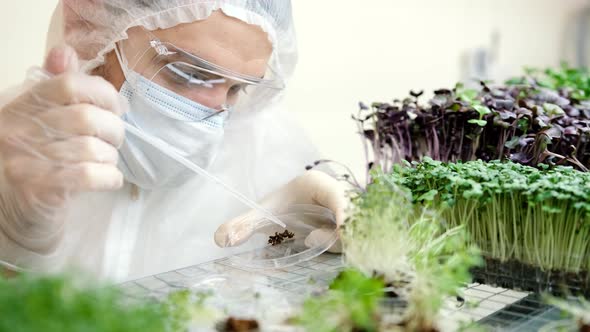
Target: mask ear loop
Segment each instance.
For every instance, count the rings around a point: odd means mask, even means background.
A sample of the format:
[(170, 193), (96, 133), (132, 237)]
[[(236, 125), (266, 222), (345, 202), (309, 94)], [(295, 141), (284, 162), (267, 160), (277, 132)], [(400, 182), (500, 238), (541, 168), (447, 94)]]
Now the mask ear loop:
[[(132, 71), (125, 56), (124, 55), (124, 51), (121, 44), (123, 42), (121, 41), (115, 44), (114, 50), (120, 65), (122, 71), (127, 81), (131, 83), (136, 83), (133, 82), (128, 81), (134, 77), (131, 73)], [(145, 31), (150, 38), (150, 47), (146, 48), (140, 56), (136, 58), (136, 66), (151, 49), (155, 49), (158, 55), (162, 55), (162, 52), (166, 51), (168, 55), (175, 54), (175, 52), (168, 52), (164, 45), (164, 49), (158, 48), (158, 44), (153, 42), (157, 40), (155, 36), (148, 31)]]
[(131, 75), (129, 75), (130, 70), (129, 69), (126, 63), (124, 62), (122, 54), (119, 43), (116, 43), (115, 46), (114, 50), (119, 63), (121, 69), (126, 80), (129, 81)]

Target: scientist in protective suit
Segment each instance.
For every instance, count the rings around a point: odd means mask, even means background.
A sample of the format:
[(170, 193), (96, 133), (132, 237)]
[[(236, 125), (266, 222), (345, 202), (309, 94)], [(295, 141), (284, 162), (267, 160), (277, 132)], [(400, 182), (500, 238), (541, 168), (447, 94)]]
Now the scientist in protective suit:
[[(232, 247), (245, 241), (252, 234), (243, 216), (252, 213), (248, 206), (206, 176), (196, 174), (138, 136), (127, 133), (124, 125), (129, 125), (145, 136), (204, 169), (248, 198), (272, 209), (294, 204), (317, 204), (333, 210), (338, 224), (343, 222), (347, 201), (343, 185), (327, 174), (317, 171), (305, 172), (305, 166), (318, 158), (314, 148), (284, 108), (283, 97), (287, 81), (294, 71), (297, 53), (290, 0), (61, 0), (52, 18), (44, 67), (30, 70), (23, 85), (0, 95), (0, 258), (4, 266), (50, 271), (76, 266), (100, 276), (122, 281), (227, 256)], [(311, 236), (323, 237), (320, 230)]]

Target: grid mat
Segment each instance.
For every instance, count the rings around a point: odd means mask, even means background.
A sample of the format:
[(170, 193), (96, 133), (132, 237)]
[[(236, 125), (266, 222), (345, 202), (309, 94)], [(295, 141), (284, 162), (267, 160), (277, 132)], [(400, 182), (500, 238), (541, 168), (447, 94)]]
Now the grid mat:
[[(120, 286), (130, 301), (141, 300), (148, 298), (160, 299), (179, 289), (208, 289), (214, 292), (224, 291), (240, 283), (247, 286), (255, 296), (248, 298), (241, 296), (242, 303), (234, 303), (234, 308), (241, 305), (248, 310), (266, 311), (269, 306), (280, 307), (273, 301), (253, 306), (253, 298), (259, 299), (259, 290), (263, 289), (271, 292), (262, 292), (276, 297), (287, 298), (290, 305), (300, 304), (309, 296), (324, 290), (343, 268), (341, 255), (324, 254), (314, 259), (284, 269), (272, 270), (253, 270), (236, 266), (227, 258), (149, 277), (125, 283)], [(543, 304), (537, 295), (480, 284), (471, 284), (463, 289), (464, 301), (460, 302), (456, 299), (447, 299), (441, 313), (441, 317), (445, 317), (441, 327), (442, 331), (455, 331), (474, 322), (485, 326), (487, 331), (537, 331), (547, 324), (561, 319), (558, 309)]]

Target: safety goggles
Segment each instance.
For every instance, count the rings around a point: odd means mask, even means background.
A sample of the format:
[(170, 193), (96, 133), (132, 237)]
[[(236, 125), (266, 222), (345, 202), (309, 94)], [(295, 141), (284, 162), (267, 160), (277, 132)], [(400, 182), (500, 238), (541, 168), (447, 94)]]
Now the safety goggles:
[[(252, 93), (256, 89), (263, 89), (280, 90), (284, 88), (284, 81), (275, 73), (278, 72), (268, 65), (263, 76), (259, 77), (237, 72), (228, 68), (223, 67), (187, 51), (169, 42), (162, 41), (149, 31), (145, 31), (144, 38), (136, 38), (132, 41), (128, 40), (117, 43), (117, 52), (124, 72), (131, 70), (141, 75), (141, 77), (147, 79), (172, 92), (188, 99), (199, 102), (205, 100), (219, 87), (224, 87), (223, 91), (227, 91), (227, 96), (224, 104), (215, 106), (220, 111), (234, 105), (242, 98)], [(127, 77), (128, 82), (132, 85), (136, 84)]]

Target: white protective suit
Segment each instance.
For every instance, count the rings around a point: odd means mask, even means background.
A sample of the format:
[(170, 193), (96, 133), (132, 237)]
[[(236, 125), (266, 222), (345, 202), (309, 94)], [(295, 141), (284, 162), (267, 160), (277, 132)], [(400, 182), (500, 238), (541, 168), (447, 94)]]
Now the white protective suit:
[[(20, 267), (45, 270), (59, 270), (68, 265), (80, 266), (98, 275), (120, 281), (183, 267), (230, 255), (235, 249), (223, 249), (216, 246), (213, 235), (221, 224), (249, 209), (217, 185), (197, 176), (193, 176), (177, 187), (167, 189), (143, 190), (127, 183), (119, 191), (102, 193), (92, 192), (72, 196), (63, 225), (64, 233), (56, 249), (42, 254), (15, 241), (19, 230), (10, 229), (8, 237), (6, 230), (11, 227), (11, 221), (3, 220), (4, 233), (0, 230), (0, 260)], [(155, 0), (151, 1), (139, 0), (62, 0), (54, 14), (48, 38), (48, 50), (56, 45), (65, 44), (72, 46), (80, 57), (81, 70), (88, 73), (103, 63), (104, 55), (112, 51), (118, 41), (125, 40), (127, 28), (142, 26), (147, 30), (166, 29), (181, 24), (205, 19), (215, 10), (221, 9), (227, 15), (261, 27), (267, 32), (274, 48), (272, 57), (281, 76), (287, 80), (293, 72), (297, 57), (296, 43), (289, 0)], [(209, 170), (255, 202), (305, 171), (305, 166), (318, 159), (317, 152), (285, 110), (282, 92), (250, 103), (248, 109), (237, 110), (225, 129), (225, 137), (218, 155)], [(8, 94), (14, 96), (25, 91), (32, 83), (27, 81), (19, 91)], [(11, 208), (4, 206), (3, 211), (5, 220)], [(10, 96), (0, 101), (0, 106), (8, 104)]]

